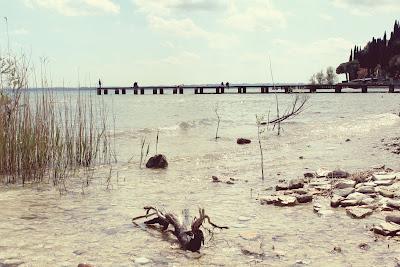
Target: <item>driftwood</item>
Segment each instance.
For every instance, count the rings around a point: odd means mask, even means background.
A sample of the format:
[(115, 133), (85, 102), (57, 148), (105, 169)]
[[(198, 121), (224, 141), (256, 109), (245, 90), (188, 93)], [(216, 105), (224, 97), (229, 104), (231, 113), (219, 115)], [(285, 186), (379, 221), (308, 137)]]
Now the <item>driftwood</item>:
[(269, 124), (273, 124), (274, 126), (278, 124), (278, 125), (282, 122), (288, 119), (296, 116), (303, 112), (306, 107), (307, 106), (305, 106), (309, 99), (309, 96), (305, 96), (301, 97), (297, 95), (296, 95), (290, 108), (281, 116), (279, 116), (275, 119), (268, 122)]
[(177, 238), (183, 250), (189, 250), (193, 252), (196, 252), (200, 250), (202, 243), (204, 246), (204, 234), (200, 228), (206, 220), (213, 228), (224, 229), (230, 229), (225, 226), (219, 226), (210, 221), (210, 217), (205, 214), (205, 209), (199, 209), (199, 218), (195, 218), (191, 225), (191, 230), (186, 229), (184, 225), (180, 223), (176, 216), (171, 213), (166, 213), (164, 214), (156, 208), (149, 206), (146, 207), (144, 207), (146, 214), (141, 216), (135, 217), (131, 220), (133, 224), (138, 225), (135, 221), (139, 219), (152, 217), (153, 216), (157, 216), (143, 223), (147, 225), (151, 225), (158, 224), (162, 227), (162, 231), (167, 231), (170, 224), (174, 229), (171, 233)]

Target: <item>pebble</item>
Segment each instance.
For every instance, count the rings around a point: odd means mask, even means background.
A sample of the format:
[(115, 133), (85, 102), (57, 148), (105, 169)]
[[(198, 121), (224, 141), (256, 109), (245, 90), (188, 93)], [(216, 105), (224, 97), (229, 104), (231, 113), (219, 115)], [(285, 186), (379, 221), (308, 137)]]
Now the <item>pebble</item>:
[(390, 200), (387, 201), (387, 205), (390, 207), (400, 210), (400, 201), (398, 201), (390, 199)]
[(336, 208), (340, 206), (342, 200), (343, 202), (344, 198), (344, 197), (337, 195), (333, 195), (331, 199), (330, 205), (332, 206), (330, 207)]
[(240, 221), (247, 221), (251, 220), (251, 218), (243, 216), (239, 216), (238, 219)]
[(388, 223), (389, 222), (395, 223), (400, 225), (400, 215), (389, 215), (385, 217), (385, 219)]
[(137, 257), (139, 258), (135, 258), (134, 261), (134, 262), (138, 264), (143, 265), (147, 264), (151, 262), (152, 261), (144, 257)]
[(277, 190), (275, 191), (281, 191), (290, 189), (288, 188), (290, 187), (286, 184), (281, 183), (281, 184), (276, 185), (275, 189)]
[(313, 198), (313, 196), (312, 195), (304, 194), (299, 194), (294, 196), (296, 197), (298, 203), (307, 203), (312, 202)]

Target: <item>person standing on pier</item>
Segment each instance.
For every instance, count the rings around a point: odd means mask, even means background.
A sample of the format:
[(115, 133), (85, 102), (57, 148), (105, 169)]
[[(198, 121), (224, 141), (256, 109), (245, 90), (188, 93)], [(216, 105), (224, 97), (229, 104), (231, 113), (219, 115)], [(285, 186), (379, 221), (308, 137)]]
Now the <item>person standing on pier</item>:
[(99, 83), (99, 88), (103, 87), (102, 86), (101, 80), (99, 78), (98, 85)]

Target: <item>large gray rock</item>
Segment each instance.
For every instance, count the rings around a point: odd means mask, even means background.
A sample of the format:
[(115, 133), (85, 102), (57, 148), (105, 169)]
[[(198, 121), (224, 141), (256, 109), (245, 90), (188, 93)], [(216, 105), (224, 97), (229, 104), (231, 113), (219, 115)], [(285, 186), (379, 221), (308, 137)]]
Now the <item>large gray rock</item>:
[(299, 194), (295, 195), (296, 198), (298, 203), (307, 203), (312, 202), (313, 198), (313, 196), (308, 194)]
[(395, 196), (394, 192), (383, 188), (379, 188), (375, 191), (377, 191), (377, 194), (378, 192), (381, 196), (389, 198), (394, 198), (394, 194)]
[(163, 155), (161, 153), (150, 158), (146, 164), (146, 168), (155, 169), (163, 169), (168, 167), (168, 163), (166, 157)]

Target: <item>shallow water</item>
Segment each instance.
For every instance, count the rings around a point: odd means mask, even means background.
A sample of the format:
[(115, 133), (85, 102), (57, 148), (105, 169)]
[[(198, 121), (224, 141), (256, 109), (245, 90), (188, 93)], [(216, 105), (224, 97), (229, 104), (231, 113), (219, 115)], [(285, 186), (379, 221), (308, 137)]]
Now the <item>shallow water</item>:
[[(154, 266), (196, 266), (200, 265), (233, 266), (253, 265), (272, 266), (393, 266), (400, 254), (400, 241), (376, 238), (367, 228), (385, 216), (377, 213), (365, 220), (350, 219), (341, 208), (322, 218), (313, 213), (312, 204), (283, 208), (260, 205), (256, 197), (268, 193), (267, 189), (279, 180), (301, 177), (305, 171), (322, 168), (340, 168), (352, 172), (382, 163), (394, 169), (399, 169), (400, 157), (385, 151), (380, 140), (399, 136), (400, 118), (396, 115), (400, 110), (400, 94), (313, 94), (309, 100), (307, 111), (284, 124), (282, 135), (278, 137), (275, 132), (266, 132), (263, 137), (266, 179), (261, 181), (260, 165), (255, 114), (274, 114), (274, 95), (173, 95), (143, 96), (123, 95), (93, 96), (103, 99), (115, 115), (116, 141), (119, 162), (113, 167), (112, 190), (107, 190), (104, 178), (109, 170), (105, 167), (98, 167), (95, 174), (101, 177), (93, 180), (91, 187), (82, 189), (78, 179), (73, 178), (67, 195), (61, 196), (56, 189), (50, 187), (2, 188), (0, 195), (0, 263), (20, 263), (24, 266), (75, 266), (82, 261), (99, 266), (132, 266), (136, 257), (147, 257)], [(197, 216), (197, 207), (203, 207), (215, 223), (230, 226), (230, 230), (216, 231), (212, 241), (206, 235), (206, 245), (200, 254), (184, 252), (155, 230), (135, 227), (131, 224), (131, 217), (143, 214), (142, 206), (153, 205), (176, 213), (189, 207), (192, 217)], [(139, 168), (140, 140), (145, 136), (151, 143), (151, 154), (155, 154), (155, 138), (158, 129), (161, 133), (157, 151), (166, 155), (169, 162), (168, 170), (156, 171)], [(261, 258), (243, 254), (241, 248), (247, 244), (239, 235), (248, 231), (258, 233), (262, 244), (265, 255)], [(220, 139), (215, 142), (216, 117), (213, 109), (217, 103), (221, 117)], [(234, 178), (239, 180), (233, 185), (210, 183), (212, 174), (224, 179)], [(237, 137), (248, 137), (254, 141), (246, 147), (236, 145)], [(292, 100), (292, 95), (279, 95), (281, 110)], [(365, 252), (357, 246), (366, 242), (371, 248)], [(341, 253), (331, 251), (338, 246), (342, 248)], [(247, 221), (239, 221), (240, 216), (249, 217)], [(316, 199), (324, 204), (325, 199)]]

